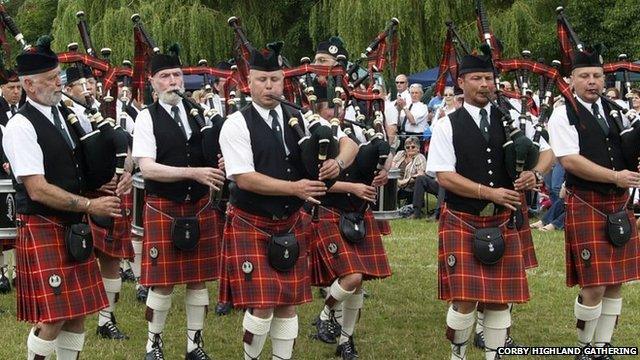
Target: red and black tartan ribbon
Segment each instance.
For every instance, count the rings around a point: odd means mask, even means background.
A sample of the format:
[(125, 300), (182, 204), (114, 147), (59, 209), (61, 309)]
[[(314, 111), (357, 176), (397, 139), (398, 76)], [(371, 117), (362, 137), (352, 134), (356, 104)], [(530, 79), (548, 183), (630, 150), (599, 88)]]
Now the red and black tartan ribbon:
[(194, 66), (190, 67), (182, 67), (183, 74), (188, 75), (201, 75), (208, 74), (219, 78), (230, 79), (233, 75), (233, 71), (229, 70), (225, 70), (212, 67), (204, 66)]
[(559, 16), (557, 20), (557, 35), (560, 47), (561, 59), (561, 72), (563, 75), (567, 75), (571, 73), (571, 70), (574, 59), (574, 51), (571, 40), (569, 35), (569, 31), (563, 18)]
[(58, 61), (62, 63), (75, 63), (80, 62), (85, 65), (93, 69), (94, 71), (96, 70), (107, 73), (110, 67), (109, 63), (105, 60), (90, 56), (91, 55), (74, 52), (64, 52), (57, 54)]
[[(5, 33), (5, 29), (6, 27), (3, 21), (0, 21), (0, 43), (2, 46), (6, 58), (9, 59), (11, 58), (11, 53), (10, 44), (7, 42)], [(4, 77), (4, 74), (1, 75)]]
[(502, 59), (495, 62), (495, 65), (498, 70), (507, 72), (519, 69), (525, 69), (538, 75), (543, 75), (550, 79), (554, 80), (559, 91), (570, 105), (575, 109), (577, 109), (577, 104), (569, 85), (564, 80), (557, 69), (529, 59)]
[(604, 73), (611, 73), (616, 72), (622, 70), (626, 70), (632, 72), (640, 73), (640, 65), (629, 61), (617, 61), (619, 62), (608, 63), (603, 65)]
[(452, 79), (457, 78), (457, 65), (456, 50), (453, 44), (453, 35), (450, 28), (447, 33), (443, 47), (443, 54), (439, 66), (439, 74), (434, 89), (434, 93), (438, 94), (438, 93), (442, 94), (446, 86), (447, 76), (449, 73)]
[[(527, 103), (527, 107), (532, 115), (537, 116), (539, 115), (539, 111), (537, 106), (535, 102), (531, 96), (530, 95), (526, 95)], [(501, 93), (508, 98), (520, 100), (522, 99), (522, 95), (519, 93), (515, 91), (509, 91), (501, 90)]]
[(105, 89), (111, 89), (116, 83), (117, 77), (122, 75), (130, 77), (133, 77), (133, 70), (129, 67), (111, 67), (107, 72), (105, 78), (104, 76), (103, 85)]
[(144, 93), (146, 80), (150, 74), (150, 59), (153, 53), (153, 50), (147, 42), (143, 33), (136, 25), (133, 29), (134, 39), (134, 58), (132, 82), (132, 88), (133, 98), (137, 99), (142, 104), (145, 97)]

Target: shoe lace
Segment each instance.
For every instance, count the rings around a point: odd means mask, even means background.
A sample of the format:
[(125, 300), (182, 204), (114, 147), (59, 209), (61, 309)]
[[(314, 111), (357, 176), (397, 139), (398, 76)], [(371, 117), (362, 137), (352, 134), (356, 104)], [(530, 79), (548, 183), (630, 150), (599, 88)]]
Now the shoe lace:
[[(348, 354), (356, 356), (358, 355), (353, 338), (352, 336), (349, 336), (349, 340), (341, 345), (343, 346), (342, 351), (342, 352)], [(344, 335), (347, 335), (344, 331), (340, 332)]]
[(196, 358), (196, 359), (203, 360), (207, 360), (211, 358), (204, 352), (204, 351), (200, 346), (192, 351), (192, 354), (194, 354)]
[(152, 352), (155, 360), (164, 360), (164, 357), (162, 349), (163, 345), (163, 342), (161, 337), (160, 334), (154, 334), (154, 337), (152, 347)]

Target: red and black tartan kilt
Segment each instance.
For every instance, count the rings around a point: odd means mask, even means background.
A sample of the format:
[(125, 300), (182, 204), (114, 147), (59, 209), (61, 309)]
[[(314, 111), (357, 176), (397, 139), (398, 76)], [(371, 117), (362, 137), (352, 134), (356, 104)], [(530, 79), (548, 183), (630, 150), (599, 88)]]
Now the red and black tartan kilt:
[(93, 255), (87, 260), (81, 263), (69, 259), (64, 240), (64, 229), (59, 220), (53, 217), (46, 218), (35, 215), (17, 215), (22, 224), (18, 229), (18, 239), (16, 245), (16, 260), (17, 316), (18, 320), (35, 323), (40, 322), (47, 323), (76, 318), (99, 311), (109, 305), (97, 263)]
[[(309, 215), (301, 211), (294, 214), (285, 220), (273, 220), (248, 213), (229, 204), (227, 211), (227, 221), (225, 227), (223, 239), (223, 249), (219, 301), (224, 302), (231, 302), (237, 308), (273, 308), (277, 306), (301, 304), (312, 301), (308, 264), (308, 240), (310, 236)], [(268, 234), (281, 234), (289, 231), (293, 232), (300, 246), (299, 257), (293, 269), (287, 272), (281, 272), (274, 269), (269, 265), (267, 255), (267, 246)]]
[[(625, 193), (619, 196), (611, 195), (603, 195), (590, 191), (571, 191), (568, 195), (566, 201), (567, 206), (565, 226), (566, 285), (570, 287), (575, 285), (586, 286), (597, 286), (619, 284), (640, 279), (640, 244), (632, 211), (628, 211), (628, 216), (631, 223), (632, 232), (631, 239), (622, 247), (614, 247), (609, 241), (606, 232), (606, 218), (592, 209), (594, 208), (605, 214), (609, 214), (620, 211), (629, 195)], [(578, 199), (576, 195), (589, 204), (588, 205)]]
[[(506, 226), (511, 212), (504, 212), (500, 215), (483, 217), (450, 210), (445, 207), (440, 216), (439, 225), (438, 272), (438, 298), (447, 301), (477, 301), (485, 303), (523, 303), (528, 301), (530, 297), (527, 278), (525, 271), (522, 248), (517, 231)], [(505, 241), (505, 251), (501, 260), (493, 265), (484, 265), (477, 260), (473, 253), (473, 246), (474, 230), (462, 222), (463, 221), (476, 228), (500, 227)]]
[[(91, 216), (89, 218), (95, 250), (114, 258), (133, 260), (134, 254), (133, 248), (131, 242), (131, 227), (132, 205), (132, 191), (122, 197), (121, 206), (124, 216), (114, 219), (112, 231), (98, 226), (91, 221)], [(94, 195), (102, 196), (97, 194)]]
[(375, 220), (378, 229), (380, 234), (385, 236), (390, 235), (391, 235), (391, 230), (390, 221), (388, 220)]
[[(141, 284), (145, 286), (164, 286), (208, 281), (219, 279), (219, 268), (221, 239), (219, 231), (219, 224), (222, 220), (220, 213), (213, 207), (213, 203), (209, 203), (209, 197), (205, 196), (197, 202), (187, 203), (179, 203), (154, 196), (146, 196), (143, 214), (144, 231), (143, 242)], [(171, 238), (171, 231), (172, 217), (187, 217), (194, 216), (199, 212), (198, 218), (200, 230), (200, 238), (197, 247), (193, 250), (185, 251), (177, 249), (173, 244)]]
[(538, 267), (538, 263), (536, 255), (535, 250), (532, 233), (529, 222), (528, 207), (525, 194), (524, 192), (520, 192), (521, 196), (520, 196), (522, 205), (521, 210), (523, 217), (523, 224), (518, 232), (521, 243), (523, 254), (524, 259), (525, 269), (529, 269), (533, 268)]
[(352, 244), (342, 238), (339, 228), (340, 210), (320, 207), (319, 214), (319, 221), (312, 224), (313, 238), (310, 242), (310, 254), (311, 282), (312, 286), (328, 286), (338, 277), (354, 273), (359, 273), (363, 275), (363, 280), (379, 279), (391, 276), (391, 271), (385, 250), (371, 210), (365, 211), (366, 238), (359, 244)]

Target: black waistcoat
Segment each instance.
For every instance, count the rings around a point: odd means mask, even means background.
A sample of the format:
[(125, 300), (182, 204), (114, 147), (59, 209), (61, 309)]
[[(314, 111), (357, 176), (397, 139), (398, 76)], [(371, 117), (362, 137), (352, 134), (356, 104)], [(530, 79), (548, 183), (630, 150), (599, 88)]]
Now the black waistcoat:
[[(201, 167), (205, 165), (203, 154), (201, 134), (197, 123), (188, 115), (188, 121), (192, 131), (191, 139), (186, 140), (182, 134), (182, 131), (174, 119), (162, 107), (158, 101), (149, 106), (149, 110), (153, 123), (153, 129), (156, 142), (156, 163), (176, 167)], [(145, 179), (145, 189), (147, 194), (154, 195), (176, 202), (197, 201), (208, 193), (208, 187), (193, 180), (185, 180), (171, 183), (154, 181)]]
[[(579, 136), (580, 154), (591, 161), (603, 167), (617, 171), (627, 168), (622, 153), (619, 124), (610, 116), (611, 109), (605, 102), (601, 102), (609, 128), (609, 132), (606, 136), (597, 120), (593, 115), (590, 109), (585, 108), (579, 101), (576, 101), (578, 108), (577, 114), (573, 112), (572, 106), (567, 105), (567, 114), (571, 124), (575, 126)], [(625, 191), (625, 189), (618, 188), (615, 184), (595, 182), (583, 179), (567, 171), (566, 176), (566, 185), (579, 189), (595, 191), (602, 194), (619, 194)]]
[[(65, 124), (76, 146), (75, 150), (70, 148), (60, 132), (40, 111), (27, 102), (18, 113), (26, 117), (33, 126), (37, 136), (37, 141), (43, 153), (44, 175), (47, 182), (73, 194), (81, 194), (85, 187), (83, 172), (82, 156), (80, 142), (68, 123)], [(14, 186), (16, 190), (16, 212), (22, 214), (34, 214), (60, 217), (67, 222), (77, 222), (82, 218), (82, 213), (69, 212), (53, 209), (41, 203), (32, 200), (23, 184), (19, 184), (14, 180)]]
[[(366, 208), (366, 201), (351, 193), (328, 193), (320, 199), (323, 206), (332, 207), (348, 212), (363, 212)], [(356, 183), (363, 183), (367, 184), (367, 182), (372, 176), (365, 174), (358, 170), (354, 163), (343, 171), (338, 180), (338, 181)]]
[[(452, 126), (452, 137), (456, 160), (456, 172), (466, 178), (489, 187), (498, 188), (514, 188), (505, 168), (503, 146), (506, 138), (498, 110), (494, 108), (491, 109), (490, 124), (489, 130), (490, 136), (489, 143), (485, 140), (479, 128), (465, 108), (463, 107), (448, 115)], [(463, 197), (447, 190), (445, 197), (447, 206), (453, 210), (474, 214), (479, 214), (489, 201)]]
[[(287, 156), (284, 148), (275, 136), (271, 128), (262, 118), (253, 105), (249, 104), (240, 110), (249, 131), (255, 171), (273, 178), (291, 181), (296, 181), (303, 178), (304, 170), (300, 155), (299, 147), (297, 143), (298, 137), (294, 130), (287, 123), (293, 111), (283, 106), (284, 125), (284, 139), (291, 154)], [(263, 195), (240, 189), (234, 181), (230, 185), (230, 203), (243, 210), (260, 216), (282, 218), (290, 215), (299, 210), (303, 203), (300, 198), (288, 196), (273, 196)], [(299, 123), (304, 127), (302, 118), (296, 111), (295, 116), (299, 119)]]

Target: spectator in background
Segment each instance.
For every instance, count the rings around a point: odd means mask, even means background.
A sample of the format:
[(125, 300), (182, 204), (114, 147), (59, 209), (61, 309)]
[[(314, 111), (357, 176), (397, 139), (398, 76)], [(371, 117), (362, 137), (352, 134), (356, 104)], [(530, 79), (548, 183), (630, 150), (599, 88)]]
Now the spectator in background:
[(542, 231), (560, 230), (564, 229), (565, 211), (565, 204), (564, 200), (566, 193), (566, 189), (563, 182), (557, 199), (556, 200), (545, 214), (541, 220), (531, 225), (532, 228), (536, 228)]
[(399, 74), (398, 76), (397, 74), (395, 81), (397, 92), (397, 98), (395, 99), (403, 99), (405, 105), (406, 104), (410, 104), (411, 102), (411, 98), (408, 87), (409, 85), (407, 76), (403, 74)]
[(204, 90), (202, 90), (201, 89), (193, 92), (191, 98), (197, 103), (201, 105), (205, 105), (205, 103)]
[(401, 135), (414, 136), (422, 136), (426, 127), (429, 125), (427, 117), (428, 117), (428, 110), (427, 105), (420, 101), (423, 95), (422, 85), (418, 84), (412, 84), (409, 89), (411, 96), (411, 102), (409, 105), (401, 106), (401, 101), (396, 101), (396, 108), (399, 112), (400, 126), (398, 130)]
[[(436, 92), (434, 97), (429, 100), (428, 104), (428, 108), (430, 112), (435, 112), (435, 110), (443, 105), (443, 102), (444, 98), (442, 93), (438, 92)], [(445, 89), (444, 93), (446, 93), (447, 89), (446, 87)]]
[(621, 98), (621, 94), (618, 88), (614, 87), (609, 87), (605, 92), (605, 96), (616, 103), (624, 108), (628, 109), (629, 108), (629, 104), (628, 102)]
[(419, 152), (419, 141), (417, 137), (412, 136), (405, 140), (404, 150), (399, 151), (395, 156), (393, 160), (393, 168), (399, 168), (401, 171), (401, 175), (398, 181), (398, 199), (404, 199), (408, 201), (413, 201), (413, 194), (415, 182), (417, 177), (425, 174), (426, 168), (426, 157)]
[(640, 89), (634, 88), (636, 89), (632, 89), (630, 93), (630, 99), (632, 100), (633, 110), (640, 112)]
[(454, 91), (453, 87), (446, 87), (444, 91), (444, 100), (442, 104), (436, 111), (437, 115), (437, 120), (451, 113), (456, 110), (460, 106), (456, 106), (454, 95)]

